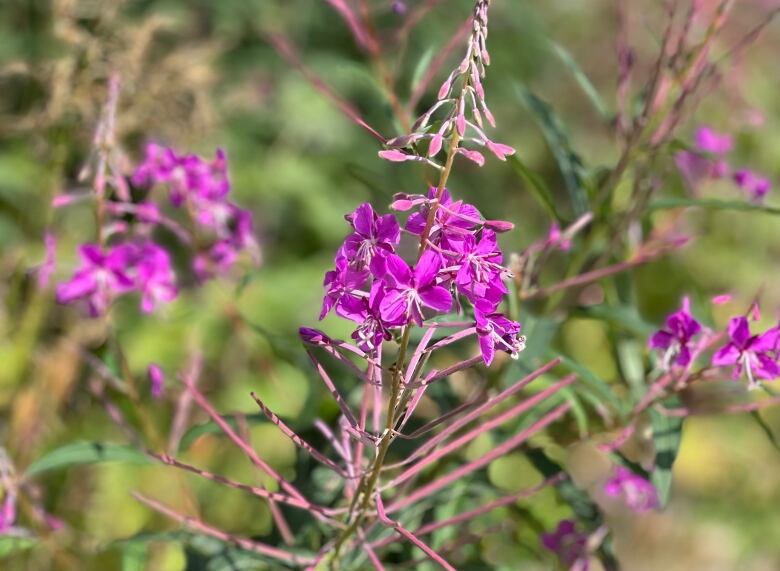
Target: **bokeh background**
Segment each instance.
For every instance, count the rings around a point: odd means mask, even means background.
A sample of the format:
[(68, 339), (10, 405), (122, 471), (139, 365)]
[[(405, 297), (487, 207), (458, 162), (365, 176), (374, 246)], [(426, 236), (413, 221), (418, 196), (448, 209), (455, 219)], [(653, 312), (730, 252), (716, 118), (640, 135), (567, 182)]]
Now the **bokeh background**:
[[(58, 237), (58, 278), (66, 277), (79, 243), (92, 238), (93, 222), (88, 204), (54, 212), (49, 205), (52, 196), (79, 188), (78, 171), (89, 157), (92, 136), (111, 71), (123, 78), (118, 123), (123, 150), (135, 161), (149, 139), (208, 156), (219, 146), (228, 152), (235, 201), (253, 211), (264, 258), (260, 268), (242, 267), (234, 280), (215, 280), (200, 288), (183, 288), (178, 300), (153, 317), (140, 317), (135, 300), (121, 300), (115, 319), (133, 371), (142, 379), (147, 363), (158, 362), (168, 373), (171, 388), (194, 348), (203, 350), (206, 365), (202, 383), (219, 410), (257, 413), (248, 391), (256, 390), (275, 411), (305, 432), (316, 417), (335, 418), (336, 410), (311, 372), (297, 339), (297, 327), (317, 324), (322, 278), (347, 230), (342, 216), (368, 199), (381, 208), (395, 192), (422, 192), (426, 185), (418, 168), (379, 161), (376, 141), (349, 120), (267, 42), (271, 34), (297, 49), (302, 62), (387, 137), (403, 132), (389, 99), (382, 74), (391, 73), (399, 100), (408, 100), (429, 61), (444, 47), (471, 11), (470, 0), (432, 2), (432, 9), (385, 58), (385, 70), (359, 49), (337, 13), (318, 0), (136, 0), (4, 0), (0, 6), (0, 438), (19, 471), (47, 451), (72, 440), (124, 440), (86, 387), (88, 371), (72, 347), (100, 344), (100, 329), (73, 309), (54, 305), (51, 291), (37, 291), (30, 270), (43, 259), (43, 231), (53, 228)], [(577, 479), (607, 511), (618, 555), (627, 570), (775, 570), (780, 569), (780, 453), (752, 416), (704, 417), (687, 420), (669, 507), (661, 513), (636, 515), (605, 499), (598, 488), (610, 467), (587, 440), (560, 448)], [(613, 1), (495, 1), (491, 13), (488, 100), (498, 123), (496, 138), (517, 148), (520, 157), (567, 203), (563, 182), (538, 123), (518, 96), (518, 85), (530, 89), (552, 106), (586, 168), (614, 165), (618, 151), (611, 131), (551, 45), (562, 45), (575, 58), (610, 108), (614, 108), (616, 20)], [(272, 526), (267, 508), (239, 493), (155, 467), (109, 464), (49, 473), (40, 482), (41, 502), (68, 526), (27, 550), (0, 546), (0, 567), (7, 569), (206, 569), (204, 561), (176, 542), (158, 542), (143, 556), (117, 541), (140, 532), (175, 528), (130, 498), (133, 489), (183, 505), (194, 496), (204, 519), (231, 531), (263, 536)], [(713, 325), (722, 325), (760, 294), (767, 325), (780, 310), (780, 218), (760, 213), (691, 210), (685, 221), (693, 242), (679, 252), (634, 271), (637, 342), (688, 294)], [(735, 135), (735, 160), (780, 182), (779, 27), (774, 22), (733, 66), (679, 134), (686, 139), (700, 123)], [(449, 187), (489, 217), (512, 220), (517, 229), (501, 238), (506, 252), (517, 252), (546, 233), (550, 220), (511, 165), (488, 159), (485, 168), (459, 164)], [(473, 541), (489, 567), (497, 569), (554, 569), (553, 557), (539, 553), (538, 534), (569, 513), (550, 491), (474, 525)], [(567, 319), (551, 340), (556, 350), (578, 360), (608, 382), (621, 383), (621, 367), (608, 345), (614, 326), (586, 316)], [(662, 32), (660, 1), (628, 2), (638, 79), (647, 75)], [(209, 434), (188, 440), (187, 459), (250, 483), (259, 477), (223, 437)], [(291, 477), (302, 469), (294, 448), (271, 424), (251, 423), (252, 441), (263, 456)], [(501, 490), (519, 490), (540, 478), (521, 454), (495, 462), (484, 477)], [(368, 1), (381, 33), (394, 35), (423, 0), (400, 2)], [(720, 46), (722, 50), (763, 19), (771, 3), (739, 1)], [(675, 196), (687, 192), (670, 158), (661, 176), (665, 192)], [(698, 189), (706, 197), (740, 198), (736, 190), (725, 182)], [(349, 336), (348, 325), (329, 317), (321, 327), (335, 336)], [(170, 405), (148, 404), (162, 427), (170, 420)], [(780, 412), (760, 412), (768, 427), (780, 435)], [(732, 304), (710, 308), (710, 296), (733, 291)], [(444, 76), (441, 72), (415, 110), (424, 110)], [(463, 455), (474, 455), (491, 443), (479, 441)], [(328, 481), (313, 471), (310, 477), (327, 492)], [(767, 203), (780, 206), (777, 189)], [(445, 68), (457, 62), (459, 46)], [(497, 523), (499, 532), (483, 533)]]

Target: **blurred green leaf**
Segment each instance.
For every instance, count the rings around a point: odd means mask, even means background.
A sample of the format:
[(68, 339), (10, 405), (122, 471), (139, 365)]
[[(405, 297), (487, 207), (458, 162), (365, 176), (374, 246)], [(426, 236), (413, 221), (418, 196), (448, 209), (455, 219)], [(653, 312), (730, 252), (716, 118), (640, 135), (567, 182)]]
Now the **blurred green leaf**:
[(695, 198), (674, 197), (676, 198), (669, 198), (659, 199), (649, 203), (648, 210), (661, 210), (685, 207), (698, 207), (708, 209), (746, 211), (761, 212), (773, 215), (780, 215), (780, 208), (738, 200), (703, 199)]
[(562, 62), (571, 72), (579, 85), (601, 117), (606, 121), (610, 121), (612, 116), (600, 94), (581, 67), (568, 50), (561, 45), (551, 40), (550, 41), (550, 46), (552, 50)]
[(600, 304), (584, 307), (578, 307), (572, 315), (599, 319), (614, 325), (618, 325), (635, 334), (644, 337), (656, 330), (657, 326), (643, 319), (635, 307), (606, 304)]
[(772, 429), (767, 422), (763, 419), (758, 411), (751, 411), (750, 415), (758, 425), (767, 437), (770, 442), (776, 449), (780, 451), (780, 443), (774, 433)]
[[(180, 452), (187, 451), (199, 437), (209, 434), (221, 434), (222, 430), (213, 420), (191, 427), (183, 436), (180, 442), (178, 450)], [(260, 424), (268, 422), (267, 418), (261, 413), (255, 413), (244, 416), (248, 425)], [(235, 417), (231, 416), (222, 416), (223, 420), (233, 429), (237, 431), (239, 428)]]
[(532, 194), (548, 212), (550, 216), (554, 218), (559, 222), (563, 221), (555, 206), (555, 201), (551, 192), (542, 178), (531, 170), (516, 154), (506, 157), (514, 170), (525, 182)]
[[(625, 410), (624, 404), (613, 392), (609, 383), (608, 383), (590, 370), (568, 357), (550, 352), (550, 358), (560, 356), (561, 360), (561, 366), (578, 375), (578, 380), (594, 392), (603, 402), (612, 405), (613, 409), (622, 416)], [(575, 382), (572, 387), (577, 388), (579, 383)]]
[(432, 46), (429, 46), (423, 53), (419, 59), (412, 74), (410, 85), (410, 93), (414, 93), (428, 68), (433, 57), (437, 50)]
[(49, 471), (73, 466), (109, 462), (120, 462), (136, 464), (150, 464), (151, 460), (138, 450), (129, 446), (111, 443), (91, 442), (75, 442), (61, 447), (45, 455), (34, 462), (27, 469), (24, 476), (31, 477)]
[(6, 536), (0, 536), (0, 558), (9, 556), (17, 552), (33, 548), (37, 545), (38, 541), (36, 538), (30, 537), (19, 537), (4, 535)]
[(586, 191), (581, 181), (582, 164), (578, 155), (573, 152), (563, 125), (555, 114), (551, 106), (522, 85), (518, 83), (516, 87), (516, 92), (521, 100), (537, 119), (562, 175), (574, 212), (577, 217), (586, 213), (589, 209), (589, 202)]
[[(661, 506), (665, 506), (668, 502), (671, 490), (672, 476), (672, 469), (678, 453), (682, 434), (683, 418), (664, 415), (657, 411), (651, 409), (650, 414), (655, 450), (655, 467), (651, 474), (651, 481), (656, 488)], [(667, 408), (673, 409), (680, 406), (680, 400), (677, 396), (668, 398), (663, 404)]]
[(146, 568), (146, 564), (148, 557), (147, 545), (139, 542), (133, 542), (123, 546), (122, 550), (121, 567), (122, 571), (144, 571)]

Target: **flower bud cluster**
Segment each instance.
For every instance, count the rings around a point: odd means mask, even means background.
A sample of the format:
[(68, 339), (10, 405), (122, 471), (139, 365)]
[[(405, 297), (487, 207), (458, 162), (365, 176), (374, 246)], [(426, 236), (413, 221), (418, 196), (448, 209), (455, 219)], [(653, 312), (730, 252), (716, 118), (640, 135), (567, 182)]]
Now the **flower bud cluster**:
[[(486, 162), (481, 151), (465, 147), (463, 143), (486, 149), (502, 160), (516, 151), (510, 146), (492, 141), (484, 131), (484, 121), (495, 127), (495, 120), (487, 105), (482, 80), (485, 76), (486, 67), (491, 62), (487, 47), (489, 0), (483, 0), (476, 3), (473, 19), (473, 28), (468, 43), (466, 54), (461, 62), (449, 75), (439, 89), (436, 102), (416, 120), (410, 134), (389, 140), (386, 144), (388, 149), (379, 152), (379, 156), (392, 162), (421, 161), (440, 167), (434, 158), (453, 144), (457, 153), (481, 166)], [(417, 150), (421, 144), (428, 144), (424, 154)]]

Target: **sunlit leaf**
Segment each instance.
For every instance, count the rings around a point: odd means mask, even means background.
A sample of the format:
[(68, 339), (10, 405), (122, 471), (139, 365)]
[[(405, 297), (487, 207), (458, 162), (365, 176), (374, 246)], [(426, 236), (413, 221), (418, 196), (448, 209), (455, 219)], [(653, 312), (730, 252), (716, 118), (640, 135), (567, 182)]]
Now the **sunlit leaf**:
[(58, 448), (35, 461), (26, 469), (25, 476), (30, 477), (50, 471), (77, 465), (83, 465), (107, 462), (120, 462), (134, 464), (150, 464), (151, 460), (140, 451), (129, 446), (111, 443), (93, 442), (75, 442)]
[[(653, 440), (655, 448), (655, 467), (651, 474), (651, 481), (656, 488), (661, 506), (665, 506), (668, 502), (670, 495), (672, 479), (672, 469), (678, 453), (682, 434), (683, 418), (664, 415), (657, 411), (651, 409), (650, 414), (653, 433)], [(678, 397), (671, 397), (664, 402), (664, 406), (671, 409), (679, 406), (680, 402)]]
[(579, 157), (571, 148), (568, 137), (561, 122), (555, 114), (551, 106), (520, 84), (516, 84), (516, 90), (520, 99), (536, 118), (555, 159), (562, 176), (576, 216), (581, 216), (589, 210), (589, 202), (586, 191), (581, 180), (582, 163)]

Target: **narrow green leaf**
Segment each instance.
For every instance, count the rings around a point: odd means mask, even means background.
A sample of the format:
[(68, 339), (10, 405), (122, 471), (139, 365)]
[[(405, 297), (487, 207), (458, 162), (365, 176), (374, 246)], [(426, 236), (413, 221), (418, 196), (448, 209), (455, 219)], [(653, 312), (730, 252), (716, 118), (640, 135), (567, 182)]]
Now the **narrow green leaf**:
[(578, 155), (573, 152), (564, 128), (550, 105), (519, 83), (515, 87), (521, 101), (535, 116), (555, 159), (562, 176), (573, 207), (574, 213), (578, 217), (589, 211), (589, 200), (581, 179), (582, 163)]
[[(656, 488), (661, 506), (665, 506), (668, 502), (670, 495), (672, 479), (672, 469), (678, 453), (682, 434), (683, 418), (667, 416), (651, 409), (650, 414), (653, 433), (653, 440), (655, 448), (655, 467), (651, 474), (651, 481)], [(680, 406), (679, 397), (671, 397), (662, 403), (668, 408), (672, 409)]]
[(597, 319), (607, 322), (613, 325), (618, 325), (639, 336), (644, 337), (656, 330), (657, 326), (643, 319), (639, 314), (635, 307), (606, 304), (599, 304), (575, 309), (575, 315)]
[(780, 215), (780, 208), (738, 200), (705, 199), (676, 197), (655, 200), (648, 205), (648, 210), (661, 210), (685, 207), (696, 207), (708, 209), (725, 210), (748, 211), (760, 212), (773, 215)]
[[(613, 392), (609, 384), (589, 369), (567, 357), (550, 352), (550, 358), (558, 356), (561, 358), (561, 366), (578, 375), (578, 380), (597, 395), (603, 403), (612, 405), (613, 409), (622, 416), (624, 413), (624, 407), (623, 403)], [(576, 388), (579, 383), (575, 383), (572, 387)]]
[(428, 68), (433, 57), (437, 50), (432, 45), (426, 49), (418, 61), (413, 72), (410, 83), (410, 93), (414, 93)]
[(587, 413), (576, 393), (569, 387), (565, 387), (559, 391), (559, 394), (570, 404), (572, 413), (578, 428), (579, 437), (584, 439), (589, 434), (589, 425)]
[(91, 442), (75, 442), (61, 447), (45, 455), (34, 462), (28, 467), (25, 473), (26, 477), (31, 477), (49, 471), (73, 466), (109, 462), (120, 462), (134, 464), (150, 464), (151, 460), (138, 450), (129, 446), (111, 443)]
[(755, 421), (761, 429), (765, 434), (770, 442), (774, 447), (775, 449), (780, 450), (780, 442), (770, 426), (766, 422), (761, 416), (758, 411), (751, 411), (750, 415)]
[(643, 347), (636, 339), (622, 339), (617, 342), (617, 350), (618, 360), (623, 377), (626, 381), (631, 389), (631, 393), (637, 401), (645, 394), (646, 390), (645, 374), (643, 354)]
[(541, 177), (530, 169), (516, 154), (507, 157), (508, 161), (515, 171), (526, 184), (528, 188), (549, 214), (559, 222), (563, 221), (555, 206), (555, 201), (551, 192)]
[(550, 39), (550, 46), (552, 50), (562, 62), (571, 72), (579, 85), (601, 117), (606, 121), (612, 120), (612, 115), (608, 109), (606, 104), (598, 91), (569, 51), (559, 44)]

